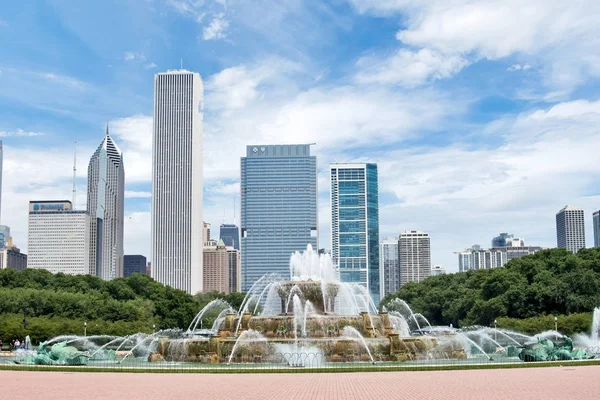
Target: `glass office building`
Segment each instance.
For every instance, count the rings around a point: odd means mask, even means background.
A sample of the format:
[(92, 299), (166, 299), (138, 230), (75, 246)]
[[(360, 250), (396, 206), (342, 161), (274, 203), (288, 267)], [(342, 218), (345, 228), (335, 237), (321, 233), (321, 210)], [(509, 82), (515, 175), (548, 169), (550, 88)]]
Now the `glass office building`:
[(310, 155), (310, 144), (298, 145), (267, 145), (247, 146), (247, 155), (241, 159), (241, 215), (242, 291), (248, 291), (257, 280), (267, 273), (279, 273), (285, 277), (289, 275), (289, 263), (291, 254), (296, 251), (303, 251), (309, 243), (316, 249), (318, 241), (317, 198), (317, 164), (316, 157)]
[(378, 183), (377, 164), (330, 164), (331, 190), (332, 231), (332, 259), (339, 273), (341, 281), (359, 283), (366, 287), (376, 304), (380, 301), (379, 226)]
[(220, 236), (220, 240), (222, 240), (226, 246), (230, 246), (237, 250), (241, 250), (240, 249), (239, 229), (237, 225), (233, 224), (220, 224), (220, 230), (219, 234)]

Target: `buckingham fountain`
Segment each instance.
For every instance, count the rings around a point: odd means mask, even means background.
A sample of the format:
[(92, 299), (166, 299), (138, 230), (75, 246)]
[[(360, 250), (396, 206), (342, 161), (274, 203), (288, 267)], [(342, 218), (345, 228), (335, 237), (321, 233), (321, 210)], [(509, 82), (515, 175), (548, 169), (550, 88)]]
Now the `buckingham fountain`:
[(291, 255), (289, 276), (265, 275), (254, 284), (237, 311), (221, 299), (213, 300), (199, 312), (186, 330), (176, 329), (161, 330), (152, 334), (139, 333), (124, 337), (106, 336), (59, 336), (39, 345), (37, 350), (20, 350), (13, 361), (20, 364), (65, 365), (109, 365), (120, 364), (138, 366), (142, 363), (148, 366), (170, 364), (227, 366), (232, 365), (271, 364), (292, 367), (315, 367), (347, 363), (380, 364), (444, 362), (510, 362), (585, 359), (599, 353), (600, 309), (595, 310), (591, 335), (577, 335), (575, 341), (552, 330), (531, 336), (508, 330), (476, 326), (461, 329), (431, 326), (423, 315), (416, 313), (401, 299), (395, 299), (379, 311), (362, 285), (338, 281), (329, 255), (318, 255), (309, 244), (306, 251)]

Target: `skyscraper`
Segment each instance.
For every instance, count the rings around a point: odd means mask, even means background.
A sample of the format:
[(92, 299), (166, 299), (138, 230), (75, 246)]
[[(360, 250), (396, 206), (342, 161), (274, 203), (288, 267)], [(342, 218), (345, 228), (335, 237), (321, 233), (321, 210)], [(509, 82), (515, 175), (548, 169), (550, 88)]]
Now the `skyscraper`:
[(593, 214), (593, 222), (594, 242), (594, 247), (600, 247), (600, 211), (595, 211)]
[(237, 250), (241, 250), (240, 249), (239, 229), (237, 225), (233, 224), (220, 224), (220, 239), (224, 242), (226, 246), (231, 246)]
[(124, 272), (122, 277), (130, 277), (133, 273), (146, 274), (147, 264), (147, 260), (145, 256), (141, 255), (124, 255), (123, 268)]
[(317, 184), (317, 158), (310, 155), (310, 144), (298, 145), (267, 145), (247, 146), (247, 156), (241, 158), (241, 224), (242, 290), (247, 291), (259, 278), (268, 273), (278, 273), (284, 276), (289, 275), (289, 260), (293, 252), (304, 250), (309, 243), (316, 249), (318, 241)]
[(28, 231), (28, 253), (27, 268), (45, 269), (53, 273), (60, 272), (73, 275), (90, 273), (89, 253), (89, 217), (86, 210), (73, 210), (71, 201), (66, 200), (57, 201), (30, 201), (29, 206)]
[[(2, 208), (1, 207), (2, 193), (2, 189), (3, 165), (3, 144), (1, 140), (0, 141), (0, 222), (1, 220), (1, 212)], [(8, 239), (7, 237), (6, 240)]]
[(227, 248), (221, 239), (219, 242), (210, 240), (205, 242), (203, 253), (203, 266), (204, 270), (203, 275), (203, 287), (205, 291), (215, 291), (225, 293), (229, 293), (230, 289), (230, 277), (229, 254)]
[(203, 242), (205, 243), (211, 241), (211, 224), (206, 222), (203, 222)]
[(5, 225), (0, 225), (0, 248), (5, 246), (10, 236), (10, 227)]
[(398, 238), (392, 239), (385, 239), (381, 242), (380, 249), (380, 294), (381, 298), (389, 294), (397, 292), (400, 286), (399, 273), (398, 246)]
[(332, 259), (342, 282), (356, 282), (366, 287), (376, 304), (380, 301), (379, 229), (378, 182), (377, 164), (330, 164), (332, 228), (331, 236), (332, 240)]
[(89, 273), (103, 279), (108, 280), (123, 276), (123, 248), (124, 226), (124, 169), (122, 153), (109, 135), (108, 125), (105, 137), (91, 158), (88, 167), (87, 198), (87, 209), (90, 216), (89, 221)]
[(420, 282), (431, 275), (431, 259), (430, 238), (428, 233), (417, 231), (408, 231), (400, 234), (399, 243), (400, 287), (409, 282)]
[(582, 248), (585, 248), (584, 210), (576, 207), (567, 205), (556, 214), (557, 244), (557, 248), (563, 248), (575, 253)]
[(152, 277), (159, 282), (192, 294), (202, 291), (203, 281), (203, 242), (202, 187), (203, 83), (199, 74), (184, 70), (177, 70), (156, 74), (154, 80), (154, 100), (152, 182)]

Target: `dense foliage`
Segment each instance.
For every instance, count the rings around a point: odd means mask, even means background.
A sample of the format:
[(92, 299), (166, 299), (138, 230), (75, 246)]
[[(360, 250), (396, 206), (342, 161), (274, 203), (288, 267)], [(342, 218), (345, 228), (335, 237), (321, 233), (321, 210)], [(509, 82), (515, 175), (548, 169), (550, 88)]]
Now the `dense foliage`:
[[(534, 255), (512, 260), (503, 268), (480, 270), (431, 277), (419, 283), (409, 283), (402, 287), (398, 292), (383, 299), (380, 304), (384, 305), (395, 297), (403, 298), (416, 311), (426, 316), (432, 324), (461, 326), (474, 325), (493, 325), (493, 321), (502, 317), (513, 319), (523, 319), (551, 315), (568, 315), (574, 313), (589, 313), (600, 304), (600, 248), (581, 249), (576, 255), (560, 249), (545, 250)], [(545, 321), (545, 330), (553, 328), (553, 323)]]
[(152, 326), (156, 325), (157, 329), (176, 328), (186, 328), (201, 308), (216, 298), (222, 298), (238, 309), (244, 297), (243, 293), (222, 294), (214, 292), (202, 293), (192, 296), (183, 291), (162, 285), (146, 275), (135, 274), (130, 277), (104, 281), (97, 277), (86, 275), (75, 276), (62, 274), (53, 274), (45, 270), (29, 269), (18, 271), (11, 269), (0, 270), (0, 336), (5, 342), (30, 335), (34, 343), (59, 334), (83, 334), (83, 322), (87, 321), (87, 335), (104, 334), (125, 335), (137, 332), (152, 332)]

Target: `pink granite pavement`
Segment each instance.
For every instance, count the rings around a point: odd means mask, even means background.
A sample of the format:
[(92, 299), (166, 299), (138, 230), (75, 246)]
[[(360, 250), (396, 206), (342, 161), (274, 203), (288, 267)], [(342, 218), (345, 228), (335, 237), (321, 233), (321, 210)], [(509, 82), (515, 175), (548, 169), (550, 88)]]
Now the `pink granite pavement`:
[(297, 374), (215, 374), (117, 373), (49, 372), (0, 371), (0, 399), (15, 400), (35, 400), (39, 399), (68, 400), (124, 399), (128, 400), (179, 399), (239, 400), (244, 399), (268, 400), (309, 399), (375, 399), (379, 400), (406, 399), (462, 399), (506, 400), (517, 399), (531, 400), (576, 399), (600, 399), (600, 366), (562, 367), (492, 370), (439, 371), (431, 372), (397, 372)]

